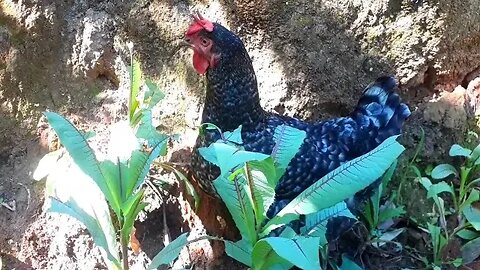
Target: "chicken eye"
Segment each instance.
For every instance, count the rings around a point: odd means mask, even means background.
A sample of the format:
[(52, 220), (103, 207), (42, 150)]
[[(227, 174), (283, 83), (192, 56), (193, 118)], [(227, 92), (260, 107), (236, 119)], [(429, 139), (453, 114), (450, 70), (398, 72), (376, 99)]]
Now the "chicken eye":
[(203, 38), (201, 38), (201, 43), (203, 46), (207, 46), (209, 43), (209, 41), (207, 39)]

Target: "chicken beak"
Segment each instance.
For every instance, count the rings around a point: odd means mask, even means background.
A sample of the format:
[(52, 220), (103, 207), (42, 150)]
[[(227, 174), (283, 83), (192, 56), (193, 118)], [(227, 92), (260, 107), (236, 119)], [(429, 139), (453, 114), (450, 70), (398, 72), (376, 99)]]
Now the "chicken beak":
[(180, 49), (181, 48), (193, 48), (194, 46), (190, 43), (188, 38), (182, 40), (178, 43), (177, 47)]

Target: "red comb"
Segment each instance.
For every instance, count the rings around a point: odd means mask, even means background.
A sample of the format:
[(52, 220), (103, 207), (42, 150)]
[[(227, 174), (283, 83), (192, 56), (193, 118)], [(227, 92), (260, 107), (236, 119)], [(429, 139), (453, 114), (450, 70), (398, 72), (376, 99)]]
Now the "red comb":
[(204, 19), (202, 15), (197, 11), (196, 13), (192, 14), (192, 16), (194, 21), (192, 25), (189, 28), (186, 33), (186, 35), (191, 35), (196, 33), (204, 29), (209, 32), (212, 32), (214, 27), (213, 23), (206, 19)]

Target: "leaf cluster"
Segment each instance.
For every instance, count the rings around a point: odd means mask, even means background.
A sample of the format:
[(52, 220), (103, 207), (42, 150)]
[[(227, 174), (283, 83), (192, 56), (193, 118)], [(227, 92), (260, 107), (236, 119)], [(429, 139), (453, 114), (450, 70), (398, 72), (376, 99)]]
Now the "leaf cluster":
[[(226, 242), (226, 251), (228, 255), (254, 269), (290, 269), (293, 265), (303, 269), (321, 269), (325, 267), (320, 264), (319, 249), (327, 245), (326, 232), (328, 219), (337, 216), (354, 217), (344, 201), (374, 182), (391, 166), (404, 149), (396, 140), (397, 136), (390, 137), (379, 146), (370, 152), (344, 164), (318, 180), (289, 203), (273, 218), (268, 219), (265, 214), (275, 199), (275, 186), (285, 172), (290, 160), (296, 155), (306, 136), (305, 132), (283, 124), (274, 131), (275, 146), (271, 155), (246, 151), (242, 146), (240, 127), (231, 133), (223, 133), (220, 140), (205, 148), (198, 149), (206, 160), (220, 167), (220, 175), (214, 182), (214, 186), (229, 210), (243, 238), (236, 242)], [(298, 221), (303, 215), (305, 219), (305, 225), (300, 228), (299, 234), (288, 225)], [(279, 228), (281, 232), (275, 235)]]

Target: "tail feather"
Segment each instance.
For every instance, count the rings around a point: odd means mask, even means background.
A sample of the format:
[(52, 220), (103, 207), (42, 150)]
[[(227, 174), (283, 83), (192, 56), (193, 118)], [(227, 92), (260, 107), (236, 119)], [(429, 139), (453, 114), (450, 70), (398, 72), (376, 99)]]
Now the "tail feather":
[(401, 102), (400, 97), (393, 91), (396, 86), (396, 80), (392, 77), (380, 77), (365, 89), (352, 116), (366, 135), (367, 144), (365, 149), (359, 149), (361, 153), (372, 149), (389, 137), (393, 135), (400, 134), (401, 129), (405, 121), (411, 114), (407, 105)]

